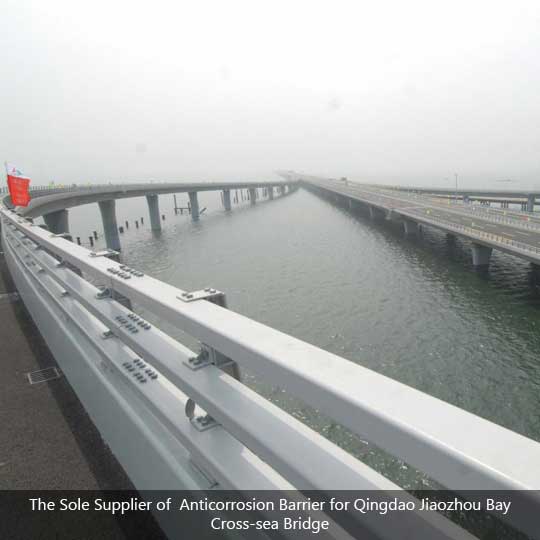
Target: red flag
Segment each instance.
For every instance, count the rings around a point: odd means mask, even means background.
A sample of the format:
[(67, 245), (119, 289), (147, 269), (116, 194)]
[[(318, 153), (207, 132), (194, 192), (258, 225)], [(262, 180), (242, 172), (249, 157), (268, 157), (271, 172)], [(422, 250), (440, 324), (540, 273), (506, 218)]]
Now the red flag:
[(19, 169), (6, 163), (7, 179), (7, 183), (13, 206), (27, 206), (30, 200), (29, 188), (30, 180), (29, 178), (25, 177)]

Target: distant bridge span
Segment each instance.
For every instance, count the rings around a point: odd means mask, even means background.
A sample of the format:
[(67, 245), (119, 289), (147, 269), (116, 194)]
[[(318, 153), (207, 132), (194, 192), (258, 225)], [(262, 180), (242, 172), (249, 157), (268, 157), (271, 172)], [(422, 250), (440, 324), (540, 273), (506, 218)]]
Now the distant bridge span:
[(339, 180), (288, 173), (284, 177), (298, 179), (303, 187), (347, 206), (351, 209), (362, 207), (368, 209), (372, 218), (381, 218), (402, 223), (406, 234), (413, 235), (419, 231), (419, 226), (429, 226), (446, 232), (450, 238), (460, 237), (471, 241), (473, 265), (477, 267), (488, 267), (492, 251), (496, 249), (540, 265), (540, 218), (528, 212), (507, 211), (471, 205), (468, 201), (450, 201), (426, 196), (433, 191), (427, 189), (425, 193), (417, 193), (414, 188), (400, 188), (353, 183), (344, 178)]
[[(200, 182), (156, 183), (152, 182), (123, 184), (111, 184), (80, 186), (75, 185), (63, 188), (49, 188), (39, 187), (31, 190), (32, 199), (27, 208), (18, 208), (19, 215), (29, 218), (43, 216), (45, 222), (50, 231), (57, 234), (69, 234), (68, 208), (93, 203), (98, 203), (102, 217), (104, 232), (107, 248), (116, 251), (121, 249), (115, 206), (115, 200), (120, 199), (146, 196), (149, 209), (150, 222), (152, 230), (161, 230), (161, 223), (158, 196), (168, 194), (189, 193), (191, 219), (197, 221), (200, 215), (198, 197), (199, 191), (222, 191), (225, 211), (231, 211), (231, 190), (248, 189), (250, 204), (255, 204), (259, 196), (257, 190), (263, 187), (264, 193), (269, 199), (273, 199), (275, 187), (279, 194), (284, 194), (296, 187), (296, 182), (285, 180), (273, 180), (271, 181), (237, 182)], [(10, 206), (10, 198), (7, 194), (3, 200)]]

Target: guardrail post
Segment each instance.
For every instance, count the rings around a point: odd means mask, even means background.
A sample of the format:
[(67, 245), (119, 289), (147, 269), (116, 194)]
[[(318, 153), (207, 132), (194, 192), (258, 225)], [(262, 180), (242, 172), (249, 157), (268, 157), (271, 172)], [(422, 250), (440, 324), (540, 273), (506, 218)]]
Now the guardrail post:
[[(193, 370), (197, 370), (207, 365), (211, 364), (215, 365), (238, 380), (240, 380), (240, 371), (237, 363), (217, 350), (201, 342), (201, 350), (198, 356), (190, 359), (186, 364)], [(226, 294), (213, 288), (209, 287), (203, 290), (182, 293), (178, 298), (184, 302), (188, 303), (200, 301), (207, 301), (227, 309)]]
[(151, 195), (146, 195), (149, 211), (150, 221), (151, 225), (151, 229), (155, 231), (161, 231), (161, 226), (159, 208), (158, 196), (154, 194)]
[[(107, 247), (115, 251), (120, 251), (121, 247), (115, 210), (115, 202), (114, 198), (109, 200), (97, 202), (101, 213), (105, 239)], [(93, 244), (92, 239), (90, 244)]]

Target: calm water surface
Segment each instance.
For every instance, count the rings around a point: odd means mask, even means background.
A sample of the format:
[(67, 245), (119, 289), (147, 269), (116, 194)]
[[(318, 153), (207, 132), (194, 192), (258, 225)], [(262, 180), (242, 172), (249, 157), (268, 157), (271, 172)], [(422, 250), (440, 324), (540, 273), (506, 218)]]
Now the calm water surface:
[[(459, 241), (450, 244), (443, 234), (428, 230), (419, 239), (407, 239), (395, 225), (373, 223), (363, 214), (354, 214), (301, 189), (291, 195), (251, 207), (246, 203), (235, 205), (229, 215), (222, 210), (219, 193), (200, 193), (200, 205), (208, 209), (197, 224), (187, 216), (174, 216), (172, 196), (160, 196), (161, 210), (166, 216), (162, 233), (151, 233), (145, 198), (117, 201), (118, 222), (128, 219), (131, 226), (121, 238), (125, 263), (186, 290), (212, 286), (226, 292), (229, 308), (535, 439), (540, 441), (540, 301), (529, 264), (494, 251), (489, 273), (479, 273), (472, 270), (469, 246)], [(245, 381), (289, 411), (405, 487), (421, 487), (427, 480), (285, 393), (248, 373)], [(85, 240), (95, 228), (102, 234), (97, 204), (70, 210), (71, 232)], [(135, 230), (134, 219), (145, 217), (145, 226)], [(166, 330), (191, 344), (176, 328)], [(187, 195), (176, 196), (185, 205)]]

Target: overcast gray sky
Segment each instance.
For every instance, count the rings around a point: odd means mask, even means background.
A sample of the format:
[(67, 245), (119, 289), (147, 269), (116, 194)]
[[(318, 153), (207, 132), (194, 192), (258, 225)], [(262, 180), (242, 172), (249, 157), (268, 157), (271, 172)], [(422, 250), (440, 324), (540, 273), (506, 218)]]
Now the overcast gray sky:
[(462, 182), (477, 185), (506, 178), (540, 187), (540, 1), (431, 0), (385, 1), (203, 1), (50, 1), (3, 0), (0, 24), (0, 56), (2, 79), (0, 90), (0, 159), (15, 163), (37, 183), (153, 179), (165, 180), (269, 177), (276, 168), (365, 179), (443, 182), (457, 170)]

